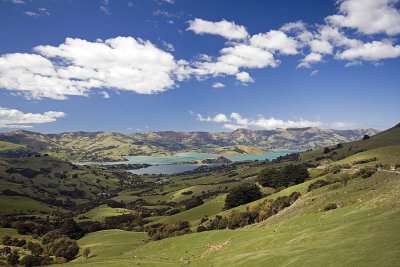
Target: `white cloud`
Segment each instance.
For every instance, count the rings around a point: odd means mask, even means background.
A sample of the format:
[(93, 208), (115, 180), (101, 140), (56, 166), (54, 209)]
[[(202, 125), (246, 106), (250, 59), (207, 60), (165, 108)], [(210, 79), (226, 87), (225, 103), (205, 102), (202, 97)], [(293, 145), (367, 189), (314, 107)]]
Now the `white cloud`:
[(336, 54), (337, 59), (354, 61), (355, 60), (377, 61), (390, 58), (395, 58), (400, 56), (400, 45), (392, 45), (391, 41), (385, 40), (387, 41), (373, 41), (369, 43), (365, 43), (356, 47), (350, 48)]
[(278, 51), (285, 55), (294, 55), (298, 53), (297, 48), (298, 45), (296, 40), (288, 36), (284, 32), (273, 30), (266, 33), (254, 35), (250, 38), (250, 44), (254, 46), (266, 49), (273, 52)]
[(196, 116), (197, 120), (205, 122), (212, 122), (221, 123), (228, 122), (229, 120), (227, 116), (223, 114), (218, 114), (213, 117), (208, 116), (206, 117), (198, 113), (196, 114), (195, 115), (192, 111), (191, 114)]
[(12, 0), (10, 1), (14, 4), (24, 4), (27, 2), (20, 0)]
[(24, 113), (21, 111), (15, 109), (11, 109), (2, 107), (0, 107), (0, 128), (29, 128), (33, 127), (30, 124), (39, 124), (44, 123), (53, 122), (60, 118), (64, 117), (66, 114), (62, 112), (49, 111), (42, 114), (38, 113)]
[(43, 98), (64, 99), (72, 95), (87, 95), (92, 88), (114, 88), (120, 90), (132, 91), (141, 94), (149, 94), (162, 92), (170, 88), (175, 84), (174, 80), (175, 72), (181, 66), (174, 59), (172, 55), (154, 46), (151, 42), (129, 37), (116, 37), (104, 41), (92, 42), (76, 38), (67, 38), (65, 42), (58, 46), (38, 46), (33, 49), (39, 54), (8, 54), (0, 56), (0, 88), (22, 92), (30, 98)]
[(301, 67), (310, 68), (311, 66), (311, 64), (316, 63), (322, 61), (322, 55), (317, 53), (311, 52), (311, 53), (306, 56), (306, 57), (302, 59), (300, 64), (296, 67)]
[(400, 13), (396, 6), (400, 2), (396, 0), (340, 0), (339, 14), (333, 15), (326, 18), (328, 22), (341, 27), (345, 27), (357, 29), (360, 33), (368, 34), (385, 33), (389, 35), (395, 35), (400, 33)]
[(333, 50), (333, 46), (326, 40), (321, 40), (315, 39), (311, 41), (310, 44), (311, 51), (320, 54), (332, 54)]
[(213, 84), (212, 87), (215, 88), (221, 88), (225, 87), (225, 84), (224, 84), (220, 82), (217, 82)]
[(318, 74), (319, 70), (313, 70), (310, 74), (310, 76), (314, 76)]
[(284, 24), (280, 29), (285, 32), (296, 31), (305, 31), (306, 29), (306, 24), (304, 22), (300, 21), (295, 21), (297, 22), (292, 22)]
[(175, 0), (161, 0), (164, 2), (170, 4), (175, 4)]
[(248, 74), (250, 73), (245, 72), (241, 71), (243, 72), (236, 73), (236, 75), (235, 75), (237, 80), (244, 83), (254, 82), (254, 79)]
[(49, 11), (45, 8), (39, 8), (35, 11), (27, 11), (23, 13), (26, 15), (32, 17), (48, 16), (50, 15)]
[(224, 48), (220, 51), (221, 55), (213, 61), (201, 61), (195, 62), (190, 72), (199, 78), (210, 75), (212, 76), (229, 75), (235, 75), (238, 80), (244, 82), (249, 82), (253, 81), (249, 74), (240, 70), (242, 68), (253, 68), (276, 67), (279, 65), (279, 61), (275, 60), (272, 53), (263, 49), (244, 44), (240, 44), (233, 46)]
[(229, 119), (225, 114), (219, 114), (214, 117), (209, 116), (205, 117), (202, 115), (197, 113), (197, 114), (191, 113), (196, 116), (199, 121), (208, 122), (220, 123), (225, 128), (233, 130), (240, 128), (270, 129), (283, 128), (291, 128), (314, 127), (320, 127), (324, 125), (318, 121), (311, 121), (302, 119), (296, 120), (286, 120), (277, 119), (273, 117), (267, 118), (260, 116), (256, 119), (243, 117), (238, 113), (234, 112), (229, 115)]
[(353, 129), (357, 127), (357, 124), (353, 123), (345, 122), (334, 122), (330, 124), (331, 128), (336, 129)]
[(106, 99), (110, 98), (110, 95), (105, 91), (101, 91), (100, 93), (102, 97), (102, 98)]
[(219, 35), (227, 39), (232, 40), (246, 39), (249, 36), (245, 27), (240, 25), (236, 25), (235, 23), (224, 20), (217, 22), (208, 21), (197, 18), (193, 20), (189, 21), (189, 26), (187, 30), (190, 30), (197, 34), (206, 34)]

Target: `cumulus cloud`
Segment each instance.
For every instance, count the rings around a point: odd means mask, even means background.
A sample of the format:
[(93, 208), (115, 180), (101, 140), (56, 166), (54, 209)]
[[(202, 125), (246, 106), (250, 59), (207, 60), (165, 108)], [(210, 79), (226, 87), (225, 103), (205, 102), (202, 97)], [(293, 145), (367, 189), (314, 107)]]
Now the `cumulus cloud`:
[(62, 112), (49, 111), (42, 114), (38, 113), (24, 113), (21, 111), (15, 109), (11, 109), (2, 107), (0, 107), (0, 128), (29, 128), (34, 127), (29, 124), (39, 124), (44, 123), (53, 122), (60, 118), (64, 117), (66, 114)]
[(362, 44), (358, 46), (350, 48), (336, 54), (336, 58), (344, 60), (348, 60), (352, 61), (357, 60), (378, 61), (382, 59), (395, 58), (400, 56), (400, 45), (393, 45), (391, 41), (386, 40), (384, 41), (375, 41), (367, 43)]
[(76, 38), (67, 38), (64, 43), (58, 46), (38, 46), (33, 49), (38, 54), (23, 54), (19, 53), (0, 55), (0, 88), (22, 92), (30, 98), (43, 98), (64, 99), (72, 95), (88, 95), (92, 88), (114, 88), (120, 90), (132, 91), (141, 94), (149, 94), (162, 92), (170, 88), (175, 84), (174, 78), (175, 72), (180, 68), (180, 63), (175, 61), (172, 55), (158, 48), (150, 42), (130, 37), (117, 37), (103, 41), (91, 42)]
[(268, 129), (285, 128), (290, 128), (313, 127), (319, 127), (323, 125), (320, 121), (313, 121), (301, 119), (297, 120), (286, 120), (277, 119), (273, 117), (267, 118), (260, 116), (257, 118), (248, 118), (242, 117), (239, 113), (233, 112), (228, 116), (222, 113), (212, 117), (208, 116), (206, 117), (198, 113), (191, 113), (196, 116), (197, 120), (205, 122), (212, 122), (222, 124), (223, 127), (228, 129), (233, 130), (240, 128)]
[(239, 44), (235, 46), (223, 48), (220, 52), (221, 55), (214, 61), (201, 61), (195, 62), (191, 72), (199, 78), (209, 75), (213, 76), (226, 75), (235, 75), (238, 80), (242, 82), (252, 82), (253, 80), (248, 73), (240, 70), (242, 68), (255, 68), (276, 67), (279, 65), (279, 61), (275, 60), (273, 54), (266, 50), (246, 44)]
[(243, 83), (255, 82), (254, 81), (254, 80), (250, 75), (248, 72), (242, 72), (244, 71), (237, 73), (236, 72), (236, 76), (235, 74), (237, 80)]
[(306, 57), (301, 60), (299, 65), (297, 66), (299, 67), (311, 68), (311, 64), (316, 63), (322, 61), (322, 55), (317, 53), (311, 52), (311, 53), (306, 56)]
[(367, 34), (385, 33), (389, 35), (395, 35), (400, 33), (400, 13), (396, 6), (399, 2), (398, 0), (340, 0), (339, 14), (329, 16), (326, 20), (331, 23), (338, 26), (343, 27), (353, 28), (362, 33)]
[(269, 32), (262, 34), (253, 35), (250, 40), (250, 44), (254, 46), (266, 49), (273, 52), (277, 51), (285, 55), (294, 55), (298, 53), (297, 49), (298, 45), (296, 40), (288, 36), (282, 31), (271, 30)]
[(223, 114), (218, 114), (212, 117), (208, 116), (204, 116), (198, 113), (197, 114), (193, 114), (196, 116), (197, 120), (205, 122), (212, 122), (221, 123), (228, 122), (229, 120), (227, 116)]
[(227, 39), (232, 40), (238, 40), (247, 38), (248, 36), (247, 30), (244, 26), (238, 25), (233, 22), (225, 21), (227, 20), (222, 20), (218, 22), (214, 22), (196, 18), (193, 20), (189, 21), (189, 26), (187, 30), (190, 30), (197, 34), (206, 34), (219, 35)]
[(310, 42), (310, 47), (312, 52), (322, 54), (332, 54), (333, 50), (333, 46), (326, 40), (323, 40), (315, 39), (311, 41)]
[(224, 84), (220, 82), (217, 82), (213, 84), (212, 87), (215, 88), (221, 88), (225, 87), (225, 84)]

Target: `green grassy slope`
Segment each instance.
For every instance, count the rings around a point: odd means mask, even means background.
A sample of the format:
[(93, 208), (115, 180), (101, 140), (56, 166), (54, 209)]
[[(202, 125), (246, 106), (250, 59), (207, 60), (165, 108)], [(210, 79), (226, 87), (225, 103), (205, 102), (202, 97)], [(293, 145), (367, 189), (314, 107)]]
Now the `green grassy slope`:
[[(129, 241), (121, 252), (105, 257), (95, 257), (87, 262), (104, 266), (131, 266), (138, 263), (142, 266), (178, 266), (189, 260), (191, 266), (378, 266), (397, 266), (400, 259), (400, 242), (398, 238), (400, 231), (398, 224), (400, 220), (400, 176), (395, 174), (378, 173), (369, 178), (351, 180), (347, 186), (339, 185), (332, 185), (315, 190), (302, 196), (295, 204), (263, 222), (243, 229), (203, 232), (146, 243), (135, 240)], [(115, 231), (119, 237), (105, 238), (100, 231), (84, 238), (86, 246), (97, 246), (100, 234), (102, 242), (109, 244), (110, 249), (126, 236), (125, 232)], [(326, 212), (320, 211), (326, 204), (336, 202), (340, 208)], [(226, 243), (218, 250), (208, 251), (207, 244), (220, 245)], [(73, 265), (85, 266), (86, 262), (79, 257)]]
[(318, 149), (308, 152), (302, 153), (301, 156), (302, 161), (311, 161), (318, 157), (329, 157), (332, 161), (340, 160), (355, 154), (365, 151), (388, 146), (400, 145), (400, 123), (394, 127), (382, 132), (372, 136), (366, 140), (361, 140), (353, 142), (345, 143), (342, 148), (334, 150), (327, 154), (323, 154), (323, 149)]

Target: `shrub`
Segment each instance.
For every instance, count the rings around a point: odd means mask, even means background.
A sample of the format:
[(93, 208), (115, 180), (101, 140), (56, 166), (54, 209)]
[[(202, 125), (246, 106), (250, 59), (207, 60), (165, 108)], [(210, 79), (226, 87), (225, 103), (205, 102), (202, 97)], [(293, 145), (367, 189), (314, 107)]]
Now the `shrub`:
[(338, 207), (336, 203), (328, 203), (323, 209), (323, 211), (327, 211), (335, 209)]
[(318, 180), (308, 186), (308, 190), (307, 191), (309, 192), (313, 190), (317, 189), (330, 184), (330, 182), (323, 180)]
[(207, 230), (205, 226), (201, 225), (199, 226), (198, 227), (196, 231), (198, 232), (202, 232)]
[(20, 261), (19, 260), (19, 256), (17, 252), (12, 252), (14, 253), (9, 254), (7, 258), (7, 263), (12, 266), (13, 266), (17, 265)]
[(28, 255), (22, 259), (20, 264), (27, 267), (36, 266), (40, 266), (49, 265), (53, 264), (53, 260), (51, 257), (47, 256)]
[(39, 245), (41, 244), (34, 243), (30, 241), (27, 243), (27, 247), (30, 251), (31, 249), (32, 255), (37, 256), (42, 254), (43, 252), (43, 248)]
[(258, 186), (254, 184), (242, 184), (240, 185), (235, 187), (231, 189), (231, 190), (228, 194), (225, 200), (225, 209), (229, 209), (238, 206), (248, 203), (261, 198), (262, 194)]
[(64, 237), (66, 236), (61, 233), (61, 230), (52, 230), (43, 236), (42, 241), (42, 245), (46, 245), (53, 242), (57, 239)]
[(363, 140), (367, 140), (370, 139), (370, 136), (366, 134), (366, 135), (363, 136)]
[(91, 251), (89, 247), (85, 247), (82, 254), (84, 258), (85, 257), (87, 260), (89, 256), (91, 252)]
[(330, 153), (330, 151), (331, 151), (329, 147), (325, 147), (323, 153), (326, 154)]

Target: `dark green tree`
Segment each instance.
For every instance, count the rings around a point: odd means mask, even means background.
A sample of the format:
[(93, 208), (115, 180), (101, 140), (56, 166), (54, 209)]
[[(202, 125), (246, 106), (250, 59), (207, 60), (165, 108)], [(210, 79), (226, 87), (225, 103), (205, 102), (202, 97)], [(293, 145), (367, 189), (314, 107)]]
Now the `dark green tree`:
[(248, 203), (261, 198), (262, 194), (258, 186), (254, 184), (249, 184), (245, 183), (231, 189), (231, 190), (228, 194), (225, 201), (225, 209), (229, 209), (238, 206)]

